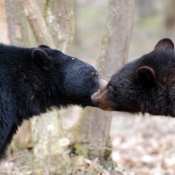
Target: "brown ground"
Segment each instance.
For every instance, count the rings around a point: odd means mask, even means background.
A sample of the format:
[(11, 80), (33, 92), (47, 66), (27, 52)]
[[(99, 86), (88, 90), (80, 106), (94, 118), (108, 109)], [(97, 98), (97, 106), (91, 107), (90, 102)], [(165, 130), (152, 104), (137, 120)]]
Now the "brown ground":
[(117, 116), (113, 118), (112, 126), (111, 131), (113, 150), (112, 157), (118, 164), (123, 166), (129, 170), (137, 174), (142, 175), (175, 175), (175, 119), (168, 117), (152, 116), (146, 115), (145, 117), (141, 116), (133, 116), (129, 114), (125, 116)]

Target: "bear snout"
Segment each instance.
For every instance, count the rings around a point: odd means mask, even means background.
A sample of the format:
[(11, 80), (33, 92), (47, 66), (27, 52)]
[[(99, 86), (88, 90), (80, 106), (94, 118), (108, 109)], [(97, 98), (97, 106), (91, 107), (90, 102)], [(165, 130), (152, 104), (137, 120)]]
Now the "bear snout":
[(106, 86), (107, 85), (107, 81), (102, 77), (100, 77), (99, 82), (99, 87), (102, 88)]
[(101, 108), (102, 110), (109, 111), (114, 111), (114, 109), (112, 109), (109, 105), (109, 103), (107, 97), (107, 88), (106, 86), (102, 88), (96, 92), (91, 96), (92, 103), (97, 107)]

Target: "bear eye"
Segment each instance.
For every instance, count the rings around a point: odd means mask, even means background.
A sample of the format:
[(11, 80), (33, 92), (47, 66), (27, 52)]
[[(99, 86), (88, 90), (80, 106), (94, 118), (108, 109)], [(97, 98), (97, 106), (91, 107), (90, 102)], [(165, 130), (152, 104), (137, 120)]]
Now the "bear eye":
[(94, 77), (98, 76), (98, 72), (94, 71), (96, 72), (92, 72), (92, 76), (96, 76)]

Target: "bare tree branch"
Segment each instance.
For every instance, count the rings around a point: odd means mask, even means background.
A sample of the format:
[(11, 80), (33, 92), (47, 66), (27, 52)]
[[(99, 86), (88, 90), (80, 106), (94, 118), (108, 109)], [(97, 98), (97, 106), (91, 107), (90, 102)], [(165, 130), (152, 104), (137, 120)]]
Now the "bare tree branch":
[(26, 16), (32, 28), (38, 43), (39, 44), (45, 44), (50, 46), (51, 47), (55, 48), (55, 46), (52, 39), (51, 35), (50, 35), (47, 27), (43, 17), (37, 4), (36, 1), (32, 0), (28, 0), (26, 1), (22, 0), (18, 0), (18, 1), (20, 4), (22, 9), (23, 9)]

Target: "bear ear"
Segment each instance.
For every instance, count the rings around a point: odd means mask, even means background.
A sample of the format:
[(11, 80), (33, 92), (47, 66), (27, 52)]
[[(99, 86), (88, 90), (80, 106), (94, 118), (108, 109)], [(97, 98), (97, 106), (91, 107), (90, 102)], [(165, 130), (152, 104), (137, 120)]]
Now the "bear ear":
[(46, 48), (50, 49), (50, 47), (46, 45), (40, 45), (39, 48)]
[(174, 44), (172, 40), (168, 38), (164, 38), (160, 40), (156, 45), (154, 49), (154, 51), (167, 50), (174, 50)]
[(34, 49), (32, 53), (32, 58), (34, 63), (38, 66), (42, 68), (43, 68), (43, 69), (48, 71), (50, 69), (51, 65), (51, 63), (52, 63), (50, 58), (47, 54), (47, 53), (40, 49)]
[(147, 66), (143, 66), (139, 68), (138, 68), (136, 72), (136, 77), (137, 81), (147, 87), (153, 87), (151, 86), (155, 85), (156, 79), (155, 74), (155, 70), (152, 68)]

